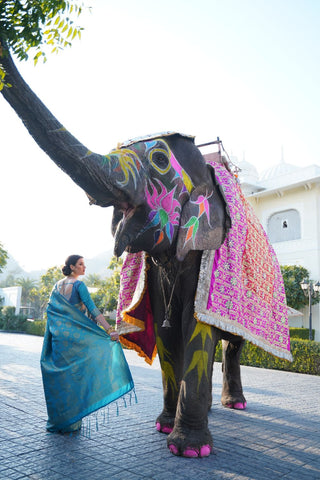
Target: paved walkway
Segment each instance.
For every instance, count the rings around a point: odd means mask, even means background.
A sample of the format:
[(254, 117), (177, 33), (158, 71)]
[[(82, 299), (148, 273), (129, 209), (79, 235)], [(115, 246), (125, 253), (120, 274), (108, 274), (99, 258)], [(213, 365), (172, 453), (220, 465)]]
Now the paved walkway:
[(50, 434), (45, 431), (46, 409), (42, 388), (39, 359), (43, 339), (38, 337), (0, 332), (0, 480), (22, 479), (43, 480), (135, 480), (242, 479), (272, 480), (283, 479), (320, 479), (320, 377), (246, 367), (242, 367), (242, 378), (248, 406), (246, 411), (229, 410), (222, 407), (219, 400), (221, 389), (221, 364), (216, 364), (213, 381), (214, 394), (212, 411), (209, 415), (209, 425), (214, 438), (214, 452), (210, 457), (202, 459), (187, 459), (173, 456), (166, 447), (166, 436), (155, 431), (154, 421), (162, 407), (161, 373), (158, 364), (150, 367), (132, 352), (126, 352), (136, 387), (138, 403), (126, 408), (120, 404), (118, 417), (110, 406), (110, 419), (108, 424), (91, 433), (91, 437)]

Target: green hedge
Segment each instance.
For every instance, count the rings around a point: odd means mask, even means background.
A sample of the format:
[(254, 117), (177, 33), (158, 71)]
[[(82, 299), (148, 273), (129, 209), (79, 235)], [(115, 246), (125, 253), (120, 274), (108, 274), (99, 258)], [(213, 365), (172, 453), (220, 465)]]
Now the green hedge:
[(0, 329), (14, 331), (24, 331), (27, 321), (27, 317), (22, 314), (15, 315), (15, 307), (11, 306), (3, 306), (0, 310)]
[[(305, 340), (309, 340), (309, 329), (307, 328), (295, 328), (291, 327), (290, 330), (290, 337), (291, 339), (296, 338), (304, 339)], [(312, 333), (312, 337), (314, 340), (315, 336), (315, 331), (313, 328)]]
[(40, 336), (44, 336), (46, 325), (46, 321), (44, 320), (36, 320), (32, 322), (28, 321), (26, 327), (25, 332), (28, 334)]
[[(305, 340), (301, 339), (301, 337), (309, 338), (309, 330), (304, 328), (290, 328), (291, 342), (291, 351), (293, 358), (293, 362), (280, 359), (268, 353), (256, 346), (248, 342), (245, 343), (241, 356), (241, 364), (248, 366), (289, 371), (308, 374), (320, 375), (320, 342)], [(25, 316), (21, 315), (16, 316), (14, 313), (14, 307), (2, 307), (0, 310), (0, 329), (12, 331), (24, 331), (29, 334), (43, 336), (45, 331), (46, 324), (46, 320), (36, 320), (32, 322), (28, 321)], [(216, 352), (216, 361), (222, 361), (222, 353), (221, 342), (219, 342)], [(114, 321), (108, 319), (110, 324), (114, 324)]]
[[(291, 339), (291, 351), (293, 358), (293, 363), (276, 357), (270, 354), (258, 347), (248, 342), (246, 342), (243, 348), (240, 361), (242, 365), (271, 369), (282, 370), (305, 374), (320, 375), (320, 342), (297, 339)], [(222, 351), (221, 342), (219, 342), (216, 352), (216, 361), (222, 361)]]

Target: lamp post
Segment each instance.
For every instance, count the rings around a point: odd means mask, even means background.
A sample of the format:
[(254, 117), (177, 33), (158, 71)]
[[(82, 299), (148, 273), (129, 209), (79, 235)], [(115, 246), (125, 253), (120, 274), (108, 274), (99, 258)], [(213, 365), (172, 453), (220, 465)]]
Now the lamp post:
[(320, 282), (318, 281), (314, 284), (311, 280), (305, 279), (301, 283), (300, 285), (304, 293), (309, 299), (309, 340), (313, 340), (312, 329), (312, 297), (314, 297), (319, 291), (320, 293)]

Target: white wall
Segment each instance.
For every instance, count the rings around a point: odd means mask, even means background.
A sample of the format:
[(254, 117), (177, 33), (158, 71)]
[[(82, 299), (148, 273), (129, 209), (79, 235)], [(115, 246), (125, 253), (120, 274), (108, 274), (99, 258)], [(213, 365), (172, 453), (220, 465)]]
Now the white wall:
[[(301, 227), (301, 239), (273, 243), (273, 247), (276, 253), (278, 260), (281, 265), (300, 265), (306, 268), (310, 273), (310, 278), (316, 281), (320, 279), (320, 183), (310, 184), (294, 188), (255, 197), (247, 197), (253, 207), (265, 230), (267, 232), (268, 219), (273, 214), (277, 212), (289, 209), (295, 209), (300, 213)], [(319, 304), (312, 307), (312, 321), (313, 327), (316, 331), (315, 336), (315, 340), (320, 341), (320, 307)], [(309, 328), (309, 315), (308, 306), (303, 310), (304, 316), (297, 318), (290, 318), (290, 325)]]
[(4, 303), (1, 305), (6, 306), (11, 306), (15, 307), (15, 312), (16, 316), (20, 311), (21, 301), (22, 286), (14, 286), (12, 287), (0, 288), (0, 297), (4, 298)]

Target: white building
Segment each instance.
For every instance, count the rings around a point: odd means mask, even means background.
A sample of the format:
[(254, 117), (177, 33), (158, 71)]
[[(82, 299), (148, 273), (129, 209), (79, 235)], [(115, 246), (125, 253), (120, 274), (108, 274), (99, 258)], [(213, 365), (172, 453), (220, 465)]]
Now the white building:
[[(264, 172), (260, 178), (255, 167), (245, 161), (238, 162), (232, 159), (235, 164), (241, 168), (239, 177), (243, 191), (256, 213), (269, 237), (281, 265), (299, 265), (304, 267), (309, 271), (311, 280), (320, 281), (320, 167), (316, 165), (301, 167), (295, 166), (282, 161), (277, 165)], [(312, 306), (312, 326), (315, 330), (315, 340), (320, 341), (320, 304)], [(290, 317), (289, 322), (291, 326), (309, 328), (309, 317), (308, 306), (303, 311), (303, 317)]]
[(17, 316), (20, 312), (21, 302), (22, 287), (20, 286), (12, 286), (14, 287), (10, 287), (0, 288), (0, 297), (2, 300), (2, 305), (5, 306), (11, 306), (15, 307), (15, 313)]

